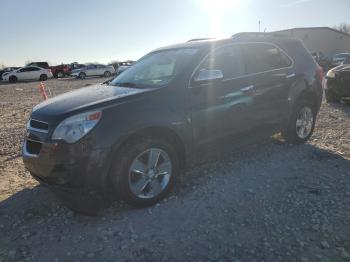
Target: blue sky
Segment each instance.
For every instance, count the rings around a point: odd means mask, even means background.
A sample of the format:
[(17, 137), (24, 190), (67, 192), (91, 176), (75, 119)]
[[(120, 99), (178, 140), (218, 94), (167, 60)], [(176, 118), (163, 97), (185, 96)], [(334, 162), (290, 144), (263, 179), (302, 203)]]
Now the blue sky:
[(201, 37), (228, 37), (235, 33), (245, 31), (258, 31), (258, 20), (262, 21), (261, 29), (270, 31), (296, 27), (327, 26), (333, 26), (343, 22), (350, 23), (350, 0), (264, 0), (151, 0), (40, 0), (1, 0), (0, 64), (21, 66), (27, 61), (41, 60), (56, 64), (74, 62), (98, 62), (106, 63), (112, 60), (137, 59), (153, 49), (166, 45), (186, 41), (192, 38)]

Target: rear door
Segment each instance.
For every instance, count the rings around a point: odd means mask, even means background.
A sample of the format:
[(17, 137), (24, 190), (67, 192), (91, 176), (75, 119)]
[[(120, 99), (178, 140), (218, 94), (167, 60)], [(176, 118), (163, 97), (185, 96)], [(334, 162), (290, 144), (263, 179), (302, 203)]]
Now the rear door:
[(86, 68), (88, 69), (85, 71), (87, 76), (92, 76), (97, 75), (97, 69), (96, 65), (90, 65)]
[(253, 91), (255, 118), (254, 122), (260, 125), (261, 124), (280, 122), (286, 114), (288, 107), (288, 96), (289, 90), (295, 76), (292, 65), (293, 63), (286, 53), (275, 45), (268, 43), (247, 43), (242, 45), (242, 50), (246, 67), (246, 74), (249, 75)]
[(28, 76), (30, 80), (37, 80), (39, 79), (42, 72), (41, 68), (35, 67), (30, 67), (28, 72)]
[(103, 75), (106, 70), (106, 66), (102, 65), (97, 65), (96, 71), (96, 75)]
[[(190, 102), (191, 106), (190, 108), (194, 138), (197, 144), (202, 144), (223, 136), (244, 131), (254, 126), (253, 117), (252, 104), (253, 100), (249, 88), (250, 84), (249, 77), (244, 76), (244, 65), (241, 52), (240, 45), (234, 44), (218, 48), (211, 52), (204, 62), (200, 64), (193, 76), (189, 89)], [(201, 70), (221, 70), (224, 79), (212, 82), (197, 83), (195, 80)]]

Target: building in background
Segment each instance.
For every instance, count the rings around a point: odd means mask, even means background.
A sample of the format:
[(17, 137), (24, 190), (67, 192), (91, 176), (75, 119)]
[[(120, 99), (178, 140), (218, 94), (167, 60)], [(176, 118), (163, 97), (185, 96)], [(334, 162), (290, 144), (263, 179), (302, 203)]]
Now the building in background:
[(329, 57), (334, 55), (338, 53), (350, 52), (350, 35), (346, 33), (327, 27), (310, 27), (308, 28), (296, 28), (284, 30), (276, 31), (275, 33), (282, 34), (297, 38), (303, 41), (305, 45), (311, 53), (322, 52), (324, 56)]

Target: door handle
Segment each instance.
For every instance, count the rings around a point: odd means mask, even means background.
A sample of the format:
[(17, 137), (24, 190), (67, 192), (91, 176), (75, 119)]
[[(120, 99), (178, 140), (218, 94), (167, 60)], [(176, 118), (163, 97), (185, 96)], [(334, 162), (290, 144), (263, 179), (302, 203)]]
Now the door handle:
[(286, 79), (289, 79), (295, 77), (295, 73), (291, 73), (293, 74), (286, 75)]
[(255, 89), (254, 85), (251, 85), (240, 89), (240, 91), (242, 91), (244, 93), (253, 93)]

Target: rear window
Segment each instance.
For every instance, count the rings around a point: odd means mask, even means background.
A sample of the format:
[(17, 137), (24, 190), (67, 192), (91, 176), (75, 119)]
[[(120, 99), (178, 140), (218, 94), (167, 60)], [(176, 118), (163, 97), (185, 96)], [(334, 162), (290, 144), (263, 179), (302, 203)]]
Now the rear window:
[(243, 44), (242, 49), (246, 66), (246, 72), (249, 74), (263, 72), (288, 67), (292, 65), (292, 61), (288, 57), (287, 55), (283, 53), (280, 49), (275, 46), (270, 44), (258, 43), (252, 44)]

